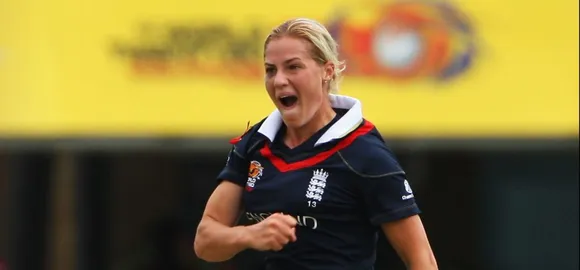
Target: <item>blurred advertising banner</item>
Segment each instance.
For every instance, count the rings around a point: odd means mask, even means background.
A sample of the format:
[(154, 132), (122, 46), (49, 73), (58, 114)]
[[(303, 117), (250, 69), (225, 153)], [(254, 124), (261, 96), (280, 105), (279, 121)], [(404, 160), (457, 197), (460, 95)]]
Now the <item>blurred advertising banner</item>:
[(362, 99), (366, 117), (376, 124), (384, 135), (396, 137), (423, 137), (578, 136), (578, 0), (544, 1), (504, 0), (435, 2), (409, 1), (402, 2), (357, 0), (301, 0), (276, 2), (257, 0), (170, 1), (56, 0), (50, 1), (4, 0), (0, 8), (0, 136), (193, 136), (236, 135), (245, 129), (247, 121), (256, 122), (273, 110), (263, 85), (262, 51), (264, 38), (274, 26), (291, 17), (310, 17), (324, 22), (341, 45), (341, 57), (347, 61), (347, 73), (341, 87), (342, 93)]

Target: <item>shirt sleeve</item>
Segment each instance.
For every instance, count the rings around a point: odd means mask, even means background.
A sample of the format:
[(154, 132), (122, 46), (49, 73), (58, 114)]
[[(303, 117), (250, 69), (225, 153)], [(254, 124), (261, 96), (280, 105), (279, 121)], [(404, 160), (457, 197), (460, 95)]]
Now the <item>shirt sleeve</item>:
[(232, 182), (244, 188), (246, 184), (249, 166), (249, 162), (247, 160), (242, 154), (238, 152), (237, 148), (234, 146), (229, 153), (225, 166), (218, 175), (217, 178), (218, 183), (225, 180)]
[(420, 211), (415, 201), (414, 195), (410, 185), (403, 171), (398, 171), (376, 176), (364, 175), (361, 182), (362, 186), (361, 191), (370, 222), (374, 225), (378, 225), (418, 214)]
[(359, 202), (362, 206), (364, 212), (371, 223), (376, 226), (385, 223), (416, 215), (420, 213), (410, 183), (407, 179), (404, 171), (400, 165), (395, 155), (386, 144), (377, 129), (373, 129), (372, 131), (365, 135), (358, 137), (352, 144), (352, 145), (341, 152), (341, 157), (349, 169), (356, 174), (356, 183)]

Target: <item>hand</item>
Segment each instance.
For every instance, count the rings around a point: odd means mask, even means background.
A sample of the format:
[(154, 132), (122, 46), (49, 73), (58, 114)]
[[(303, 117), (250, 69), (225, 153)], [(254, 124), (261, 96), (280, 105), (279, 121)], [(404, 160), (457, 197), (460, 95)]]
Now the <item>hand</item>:
[(295, 226), (296, 228), (297, 223), (296, 219), (291, 216), (277, 213), (271, 215), (259, 223), (246, 227), (248, 231), (249, 243), (250, 248), (261, 251), (265, 251), (269, 250), (278, 251), (282, 249), (287, 243), (296, 241)]

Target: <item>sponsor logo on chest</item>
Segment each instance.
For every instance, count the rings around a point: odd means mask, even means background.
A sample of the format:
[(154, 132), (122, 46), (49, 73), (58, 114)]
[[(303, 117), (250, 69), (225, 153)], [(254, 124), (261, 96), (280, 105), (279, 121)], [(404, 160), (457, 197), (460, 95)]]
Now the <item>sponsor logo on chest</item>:
[(246, 185), (245, 189), (249, 192), (253, 191), (255, 187), (257, 181), (262, 177), (264, 169), (260, 162), (254, 160), (250, 162), (250, 164), (248, 172), (248, 176)]

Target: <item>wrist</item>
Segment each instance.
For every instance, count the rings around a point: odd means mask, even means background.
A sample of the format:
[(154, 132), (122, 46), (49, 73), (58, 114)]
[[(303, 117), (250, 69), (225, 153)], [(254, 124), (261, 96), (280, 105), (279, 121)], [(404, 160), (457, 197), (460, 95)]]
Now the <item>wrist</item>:
[(235, 240), (235, 246), (238, 246), (240, 250), (242, 250), (247, 249), (252, 247), (252, 235), (251, 231), (250, 226), (238, 226), (237, 228), (236, 226), (237, 234)]

